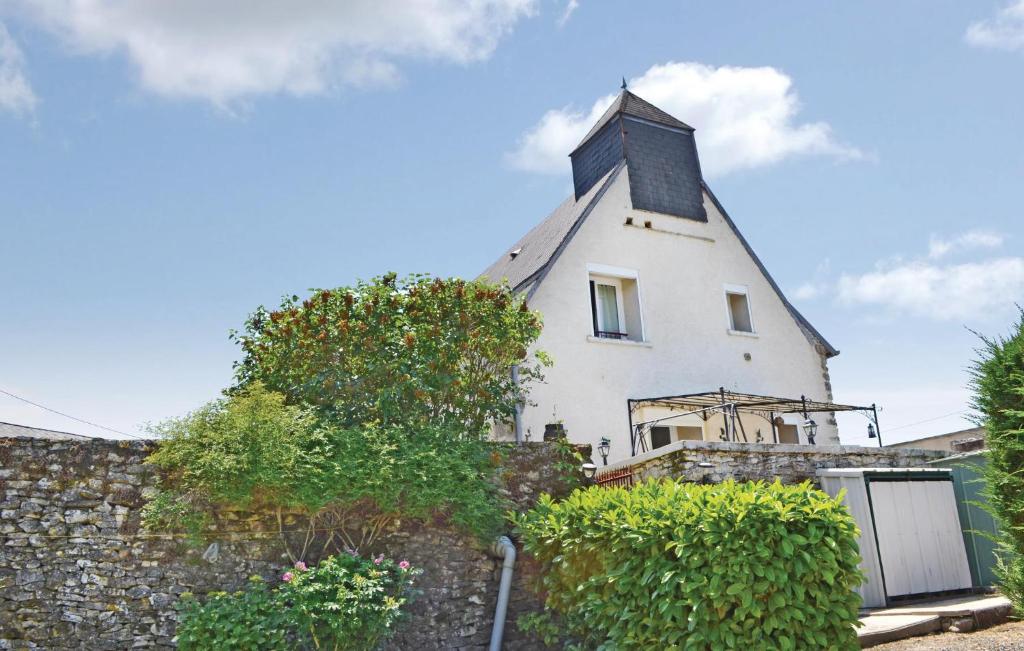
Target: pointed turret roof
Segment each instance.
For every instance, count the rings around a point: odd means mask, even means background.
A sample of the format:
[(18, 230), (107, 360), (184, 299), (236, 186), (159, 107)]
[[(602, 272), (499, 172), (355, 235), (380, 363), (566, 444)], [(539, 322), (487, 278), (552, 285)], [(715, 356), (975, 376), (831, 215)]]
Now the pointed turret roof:
[(662, 125), (691, 132), (695, 130), (690, 126), (629, 91), (625, 88), (577, 146), (577, 150), (597, 133), (617, 115), (622, 114), (631, 116)]

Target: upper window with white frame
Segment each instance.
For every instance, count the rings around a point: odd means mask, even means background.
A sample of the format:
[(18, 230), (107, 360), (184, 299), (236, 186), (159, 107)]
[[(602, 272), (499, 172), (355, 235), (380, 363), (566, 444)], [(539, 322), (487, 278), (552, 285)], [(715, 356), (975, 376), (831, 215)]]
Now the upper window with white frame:
[(731, 332), (753, 334), (754, 330), (747, 289), (745, 286), (731, 285), (726, 285), (725, 292), (728, 320), (728, 327)]
[(593, 336), (602, 339), (644, 341), (644, 332), (640, 307), (639, 285), (636, 272), (631, 270), (616, 268), (603, 265), (588, 265), (591, 316)]

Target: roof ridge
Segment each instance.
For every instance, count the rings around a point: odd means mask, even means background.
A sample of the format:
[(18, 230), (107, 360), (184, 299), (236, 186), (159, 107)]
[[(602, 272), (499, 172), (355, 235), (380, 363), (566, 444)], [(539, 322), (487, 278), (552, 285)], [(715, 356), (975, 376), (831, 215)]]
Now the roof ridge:
[(569, 155), (573, 154), (581, 148), (595, 135), (611, 122), (614, 117), (620, 114), (634, 117), (663, 126), (694, 132), (694, 128), (643, 98), (627, 89), (624, 88)]

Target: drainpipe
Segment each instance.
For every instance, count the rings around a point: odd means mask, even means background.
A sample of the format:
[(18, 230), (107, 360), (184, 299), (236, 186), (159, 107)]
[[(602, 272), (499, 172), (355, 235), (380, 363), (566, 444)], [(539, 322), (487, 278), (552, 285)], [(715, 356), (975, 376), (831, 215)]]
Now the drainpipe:
[(498, 596), (490, 642), (489, 651), (500, 651), (502, 646), (503, 632), (506, 616), (516, 555), (515, 546), (507, 536), (500, 536), (494, 545), (493, 550), (497, 557), (503, 558), (503, 563)]
[[(516, 444), (523, 444), (522, 421), (521, 415), (522, 413), (522, 402), (517, 402), (515, 407), (514, 418), (514, 434)], [(513, 382), (518, 389), (520, 385), (519, 369), (518, 365), (512, 365), (511, 372)]]

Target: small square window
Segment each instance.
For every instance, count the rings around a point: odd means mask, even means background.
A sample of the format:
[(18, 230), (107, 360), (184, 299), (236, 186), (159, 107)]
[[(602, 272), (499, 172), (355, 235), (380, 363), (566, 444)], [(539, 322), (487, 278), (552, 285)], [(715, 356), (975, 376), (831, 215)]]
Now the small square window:
[(699, 441), (703, 440), (703, 431), (701, 427), (693, 426), (676, 426), (676, 440), (692, 440)]
[(730, 330), (738, 332), (753, 333), (753, 330), (748, 299), (746, 293), (732, 292), (726, 292), (730, 322)]
[(650, 428), (651, 449), (658, 449), (671, 443), (671, 432), (669, 427), (665, 426), (655, 426)]
[(799, 436), (796, 425), (790, 424), (782, 424), (776, 426), (777, 434), (779, 443), (788, 444), (799, 444)]

